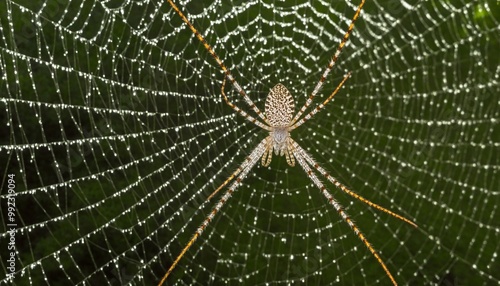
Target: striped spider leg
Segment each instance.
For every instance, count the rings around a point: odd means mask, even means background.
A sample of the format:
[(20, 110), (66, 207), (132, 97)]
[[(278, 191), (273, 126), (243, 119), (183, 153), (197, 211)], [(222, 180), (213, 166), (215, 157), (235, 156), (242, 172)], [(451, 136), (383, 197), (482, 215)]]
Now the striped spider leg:
[(312, 102), (335, 63), (351, 32), (365, 2), (362, 0), (336, 52), (310, 96), (295, 116), (293, 116), (295, 105), (292, 95), (285, 86), (279, 83), (270, 90), (265, 103), (265, 115), (259, 110), (243, 90), (207, 42), (172, 1), (167, 0), (170, 4), (214, 58), (217, 62), (238, 93), (243, 96), (244, 100), (263, 122), (259, 121), (232, 103), (224, 93), (225, 79), (223, 80), (221, 92), (224, 100), (232, 109), (257, 126), (269, 132), (269, 135), (258, 144), (240, 166), (208, 197), (207, 201), (213, 197), (232, 180), (236, 178), (205, 220), (199, 227), (191, 239), (174, 261), (158, 285), (163, 284), (183, 256), (210, 223), (260, 158), (262, 166), (267, 166), (271, 163), (273, 150), (277, 156), (285, 156), (287, 163), (294, 167), (296, 159), (314, 184), (319, 188), (321, 192), (342, 218), (353, 230), (360, 240), (364, 243), (381, 266), (394, 285), (398, 284), (379, 255), (340, 205), (321, 182), (313, 171), (312, 167), (338, 188), (347, 194), (376, 209), (382, 211), (411, 225), (417, 227), (415, 223), (391, 211), (368, 200), (350, 190), (330, 175), (321, 167), (314, 160), (300, 145), (291, 138), (290, 132), (301, 125), (326, 106), (326, 105), (341, 88), (351, 73), (347, 74), (332, 93), (326, 100), (300, 119), (301, 116)]
[(365, 203), (374, 208), (387, 213), (415, 227), (418, 227), (415, 223), (405, 218), (366, 199), (350, 190), (330, 175), (321, 167), (316, 163), (310, 154), (309, 154), (292, 139), (290, 143), (294, 151), (294, 155), (301, 166), (307, 174), (313, 183), (317, 186), (328, 201), (332, 205), (342, 218), (352, 229), (357, 236), (362, 241), (382, 267), (389, 278), (394, 285), (397, 285), (397, 282), (379, 255), (364, 235), (353, 221), (348, 215), (340, 204), (338, 203), (312, 170), (310, 166), (312, 166), (321, 174), (337, 187), (351, 196)]

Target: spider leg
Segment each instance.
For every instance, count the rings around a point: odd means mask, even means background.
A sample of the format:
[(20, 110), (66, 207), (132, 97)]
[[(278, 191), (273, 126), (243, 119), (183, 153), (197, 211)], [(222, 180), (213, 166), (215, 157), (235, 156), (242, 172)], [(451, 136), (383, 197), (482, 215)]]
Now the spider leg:
[(295, 159), (293, 155), (294, 151), (293, 140), (289, 137), (288, 139), (287, 148), (285, 151), (285, 155), (287, 163), (292, 167), (295, 166)]
[(244, 111), (242, 110), (231, 102), (229, 100), (227, 96), (224, 91), (224, 90), (226, 79), (224, 78), (222, 83), (221, 92), (226, 103), (233, 109), (238, 113), (242, 115), (246, 119), (261, 128), (270, 131), (271, 129), (270, 127), (262, 123)]
[[(242, 169), (239, 175), (230, 187), (216, 205), (211, 212), (204, 221), (198, 228), (194, 235), (174, 261), (166, 273), (161, 280), (158, 285), (161, 286), (165, 282), (167, 278), (184, 255), (202, 233), (215, 216), (220, 210), (227, 200), (231, 197), (232, 193), (236, 190), (240, 183), (246, 176), (262, 155), (264, 153), (266, 146), (266, 139), (263, 139), (245, 160), (240, 167), (246, 165), (246, 167)], [(209, 197), (211, 197), (215, 194), (213, 194)]]
[(348, 29), (344, 36), (335, 53), (328, 65), (326, 69), (323, 73), (319, 81), (313, 90), (310, 96), (302, 107), (292, 120), (292, 124), (296, 122), (300, 117), (306, 109), (312, 102), (314, 98), (321, 88), (329, 73), (332, 69), (336, 62), (338, 58), (354, 27), (354, 24), (360, 14), (361, 10), (365, 3), (365, 0), (362, 0), (358, 7), (356, 12), (352, 19)]
[(211, 200), (211, 198), (215, 196), (224, 186), (226, 186), (228, 182), (229, 182), (235, 177), (244, 169), (246, 168), (249, 162), (249, 157), (247, 157), (245, 161), (237, 168), (235, 172), (234, 172), (209, 196), (206, 200), (207, 201)]
[(167, 0), (172, 7), (176, 12), (188, 26), (198, 39), (212, 56), (216, 61), (227, 77), (233, 85), (234, 88), (243, 96), (245, 101), (262, 120), (267, 123), (267, 121), (263, 114), (257, 107), (237, 82), (225, 65), (205, 39), (192, 24), (177, 6), (173, 2), (172, 0)]
[(265, 139), (266, 141), (266, 148), (261, 160), (261, 162), (262, 166), (267, 167), (271, 163), (272, 157), (272, 153), (273, 149), (272, 144), (272, 140), (273, 140), (270, 135)]
[(326, 177), (328, 181), (329, 181), (344, 192), (351, 196), (372, 207), (376, 209), (384, 212), (409, 224), (415, 227), (419, 227), (415, 223), (410, 220), (383, 207), (365, 198), (350, 190), (345, 186), (333, 177), (323, 168), (317, 164), (310, 154), (309, 154), (299, 145), (293, 140), (293, 145), (297, 151), (300, 155), (302, 157), (321, 174)]
[(242, 171), (243, 168), (244, 170), (243, 164), (244, 164), (248, 161), (245, 161), (241, 166), (237, 168), (237, 170), (226, 179), (211, 195), (206, 199), (207, 201), (211, 200), (211, 198), (217, 194), (223, 187), (227, 185), (228, 181), (229, 182)]
[[(237, 168), (235, 172), (228, 177), (210, 196), (206, 199), (208, 201), (220, 191), (223, 187), (227, 185), (228, 181), (229, 182), (235, 177), (251, 163), (250, 156), (248, 156), (244, 162)], [(293, 162), (293, 157), (291, 157), (292, 159)]]
[(314, 109), (309, 113), (297, 122), (290, 127), (290, 131), (298, 127), (308, 120), (322, 109), (324, 108), (327, 103), (331, 100), (340, 89), (348, 78), (350, 77), (351, 73), (350, 71), (343, 79), (332, 93), (324, 102), (320, 104)]
[[(382, 267), (393, 284), (397, 286), (397, 283), (387, 267), (379, 255), (372, 246), (360, 230), (348, 215), (343, 209), (343, 208), (333, 197), (323, 184), (313, 172), (309, 165), (304, 160), (303, 154), (296, 148), (294, 154), (297, 160), (314, 184), (319, 188), (321, 192), (325, 197), (331, 205), (333, 205), (336, 210), (345, 222), (347, 222), (354, 232), (358, 237), (366, 246)], [(295, 147), (299, 146), (295, 143)]]

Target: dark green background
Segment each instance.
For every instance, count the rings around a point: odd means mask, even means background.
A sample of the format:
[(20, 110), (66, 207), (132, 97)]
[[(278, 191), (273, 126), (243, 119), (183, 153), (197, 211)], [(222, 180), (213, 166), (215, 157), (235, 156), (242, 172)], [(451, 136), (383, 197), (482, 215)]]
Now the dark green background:
[[(2, 219), (6, 222), (6, 175), (17, 175), (17, 271), (14, 285), (68, 285), (82, 283), (91, 285), (156, 284), (217, 201), (202, 203), (267, 134), (238, 116), (219, 97), (223, 75), (218, 65), (164, 0), (144, 3), (51, 0), (47, 1), (0, 1), (0, 62), (1, 66), (0, 93), (0, 155), (2, 183)], [(405, 1), (368, 1), (340, 58), (326, 82), (317, 103), (332, 91), (348, 70), (353, 75), (327, 108), (291, 134), (295, 140), (337, 179), (365, 197), (418, 223), (418, 229), (377, 211), (327, 185), (385, 261), (398, 283), (416, 285), (496, 285), (500, 282), (499, 209), (499, 53), (500, 9), (497, 1)], [(275, 157), (268, 168), (257, 165), (173, 272), (168, 284), (246, 284), (371, 285), (391, 283), (376, 260), (297, 165), (291, 169), (282, 157)], [(176, 3), (207, 39), (260, 109), (270, 88), (281, 81), (295, 96), (297, 111), (312, 90), (346, 30), (358, 2), (289, 1), (285, 3), (233, 1)], [(237, 106), (249, 111), (240, 96), (227, 85), (226, 90)], [(6, 226), (0, 236), (2, 257), (8, 256)]]

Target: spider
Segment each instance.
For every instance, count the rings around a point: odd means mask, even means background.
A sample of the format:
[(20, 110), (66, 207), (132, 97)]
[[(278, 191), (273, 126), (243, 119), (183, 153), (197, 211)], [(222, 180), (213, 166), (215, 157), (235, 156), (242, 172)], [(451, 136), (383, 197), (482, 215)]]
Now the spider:
[[(350, 226), (359, 239), (363, 242), (381, 266), (393, 284), (397, 285), (396, 281), (382, 259), (353, 221), (331, 194), (313, 171), (313, 168), (339, 189), (347, 194), (376, 209), (384, 212), (417, 228), (415, 223), (353, 192), (333, 177), (323, 168), (290, 136), (290, 132), (300, 126), (325, 107), (342, 87), (351, 74), (347, 73), (335, 89), (326, 100), (303, 117), (299, 119), (310, 105), (322, 86), (327, 76), (335, 64), (354, 27), (355, 23), (366, 0), (361, 1), (352, 19), (348, 29), (324, 72), (304, 105), (300, 109), (297, 114), (293, 116), (295, 105), (293, 97), (286, 87), (280, 83), (276, 84), (270, 91), (265, 101), (265, 113), (261, 112), (244, 91), (211, 47), (175, 4), (171, 0), (167, 0), (172, 7), (213, 57), (225, 74), (221, 89), (221, 93), (225, 102), (236, 112), (257, 126), (269, 132), (269, 135), (258, 144), (244, 161), (207, 199), (207, 202), (232, 180), (236, 178), (181, 252), (177, 257), (161, 280), (159, 285), (163, 284), (184, 255), (213, 219), (257, 162), (261, 159), (261, 164), (266, 167), (271, 163), (273, 151), (278, 156), (285, 156), (287, 164), (293, 167), (297, 161), (311, 180), (319, 189), (326, 199), (335, 209), (346, 223)], [(235, 89), (244, 99), (249, 106), (263, 122), (250, 115), (232, 103), (226, 95), (224, 89), (227, 77)]]

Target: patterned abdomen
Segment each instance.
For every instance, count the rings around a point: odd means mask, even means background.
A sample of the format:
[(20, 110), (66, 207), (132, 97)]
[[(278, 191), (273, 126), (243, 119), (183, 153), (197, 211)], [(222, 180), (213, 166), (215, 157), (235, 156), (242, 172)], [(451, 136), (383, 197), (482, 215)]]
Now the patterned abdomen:
[(285, 127), (289, 126), (291, 120), (292, 120), (294, 112), (294, 102), (293, 98), (291, 94), (285, 86), (280, 83), (272, 88), (269, 93), (266, 100), (265, 105), (265, 114), (267, 119), (269, 123), (272, 127)]

